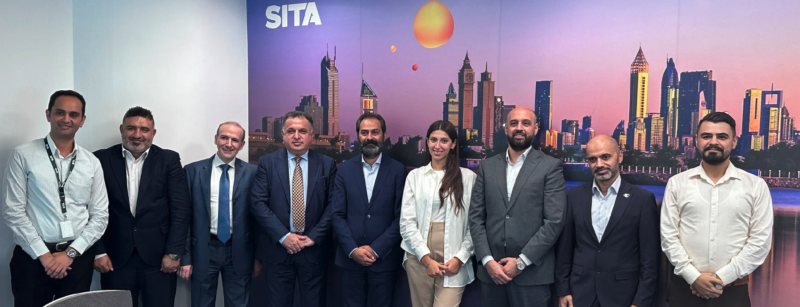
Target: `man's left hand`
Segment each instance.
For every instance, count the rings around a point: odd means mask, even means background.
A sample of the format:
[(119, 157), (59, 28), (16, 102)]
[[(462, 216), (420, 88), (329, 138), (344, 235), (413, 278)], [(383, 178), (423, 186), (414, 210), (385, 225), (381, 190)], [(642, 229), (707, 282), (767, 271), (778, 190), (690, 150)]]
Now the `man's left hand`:
[(172, 260), (169, 256), (165, 255), (164, 255), (162, 259), (162, 264), (161, 271), (165, 273), (173, 273), (177, 272), (178, 268), (180, 267), (180, 261), (178, 260)]
[(507, 257), (500, 260), (498, 263), (503, 266), (503, 270), (504, 272), (508, 277), (513, 279), (515, 277), (521, 273), (521, 271), (517, 269), (516, 262), (516, 258), (511, 257)]

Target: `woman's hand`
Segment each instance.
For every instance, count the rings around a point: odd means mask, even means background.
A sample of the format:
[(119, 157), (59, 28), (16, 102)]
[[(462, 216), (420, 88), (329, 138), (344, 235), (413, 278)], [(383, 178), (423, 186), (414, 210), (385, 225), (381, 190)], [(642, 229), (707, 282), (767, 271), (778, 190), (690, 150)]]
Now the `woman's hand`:
[(444, 274), (448, 276), (452, 276), (457, 274), (460, 270), (460, 269), (463, 264), (458, 258), (454, 257), (444, 265)]

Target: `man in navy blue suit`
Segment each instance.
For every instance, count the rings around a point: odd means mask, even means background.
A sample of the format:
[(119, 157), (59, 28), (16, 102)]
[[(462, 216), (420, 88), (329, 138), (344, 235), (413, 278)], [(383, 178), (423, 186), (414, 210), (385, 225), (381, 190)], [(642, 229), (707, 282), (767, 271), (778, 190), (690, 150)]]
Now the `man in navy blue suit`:
[(367, 113), (360, 116), (356, 124), (361, 154), (340, 164), (330, 205), (334, 208), (332, 222), (339, 244), (335, 261), (336, 265), (342, 268), (344, 307), (367, 306), (375, 307), (392, 305), (397, 270), (401, 265), (404, 252), (400, 247), (399, 221), (406, 170), (402, 164), (390, 158), (381, 156), (387, 127), (384, 120), (379, 114)]
[(573, 188), (568, 193), (565, 226), (557, 245), (556, 256), (556, 288), (560, 307), (594, 307), (625, 306), (650, 307), (654, 303), (660, 259), (660, 241), (657, 204), (651, 192), (628, 183), (619, 176), (619, 166), (624, 158), (615, 139), (605, 135), (593, 137), (586, 147), (586, 159), (594, 175), (593, 182)]
[(216, 303), (218, 277), (222, 273), (225, 306), (247, 307), (249, 300), (251, 275), (258, 276), (261, 270), (261, 262), (254, 259), (254, 251), (251, 233), (251, 219), (249, 207), (250, 188), (256, 173), (256, 166), (235, 157), (245, 144), (245, 130), (237, 122), (226, 122), (219, 125), (213, 141), (219, 150), (212, 157), (189, 164), (185, 168), (190, 190), (193, 215), (185, 253), (181, 260), (180, 277), (186, 280), (192, 277), (191, 284), (192, 307), (213, 307)]
[(293, 303), (295, 284), (299, 282), (303, 307), (325, 306), (325, 287), (324, 282), (326, 274), (325, 244), (330, 234), (330, 212), (329, 201), (336, 169), (333, 159), (309, 149), (314, 135), (312, 118), (304, 112), (289, 112), (285, 117), (282, 137), (286, 148), (263, 157), (259, 161), (256, 177), (251, 190), (251, 212), (259, 228), (256, 256), (263, 261), (267, 279), (270, 306), (290, 307)]

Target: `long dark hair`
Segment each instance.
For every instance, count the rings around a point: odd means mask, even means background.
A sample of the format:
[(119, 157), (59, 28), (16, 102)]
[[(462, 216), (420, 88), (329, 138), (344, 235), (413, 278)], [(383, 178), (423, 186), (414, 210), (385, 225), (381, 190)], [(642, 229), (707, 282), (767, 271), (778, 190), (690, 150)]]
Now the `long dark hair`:
[[(464, 211), (463, 194), (464, 190), (461, 171), (459, 165), (459, 152), (458, 148), (452, 148), (448, 153), (444, 171), (445, 172), (439, 192), (440, 206), (444, 206), (446, 197), (452, 197), (454, 204), (454, 212), (457, 216), (460, 211)], [(430, 138), (431, 133), (435, 131), (440, 130), (446, 133), (453, 143), (457, 141), (457, 132), (455, 126), (448, 121), (437, 120), (429, 128), (425, 137)], [(426, 140), (426, 151), (423, 164), (431, 163), (432, 159), (428, 145), (427, 139)]]

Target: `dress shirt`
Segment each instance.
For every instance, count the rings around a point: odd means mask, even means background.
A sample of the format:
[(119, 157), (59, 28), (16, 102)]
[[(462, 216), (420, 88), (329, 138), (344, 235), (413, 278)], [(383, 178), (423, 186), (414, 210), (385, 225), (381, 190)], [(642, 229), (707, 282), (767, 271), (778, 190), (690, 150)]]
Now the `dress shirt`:
[[(517, 178), (526, 158), (533, 147), (529, 147), (517, 158), (516, 162), (512, 163), (510, 157), (508, 153), (509, 148), (506, 153), (507, 168), (506, 169), (507, 195), (508, 200), (510, 201), (512, 192)], [(522, 259), (526, 266), (530, 266), (532, 262), (528, 257), (523, 254), (521, 254), (518, 256)], [(494, 260), (492, 256), (490, 255), (481, 259), (482, 264), (485, 265), (490, 261)]]
[(592, 224), (596, 234), (598, 242), (600, 242), (604, 233), (613, 210), (617, 195), (621, 182), (621, 176), (617, 176), (615, 182), (608, 188), (607, 195), (603, 195), (596, 183), (594, 180), (592, 190), (593, 193), (591, 210)]
[(45, 139), (49, 144), (60, 174), (65, 177), (72, 159), (76, 157), (75, 165), (65, 185), (65, 201), (67, 208), (67, 220), (71, 222), (74, 236), (62, 237), (59, 223), (65, 220), (61, 210), (58, 188), (59, 184), (50, 162), (42, 139), (37, 139), (17, 147), (12, 152), (5, 175), (3, 216), (13, 234), (14, 242), (34, 259), (50, 251), (44, 243), (56, 243), (74, 240), (71, 246), (82, 254), (98, 240), (105, 231), (108, 223), (108, 200), (102, 168), (98, 159), (89, 151), (75, 144), (73, 151), (64, 158), (48, 135)]
[[(308, 207), (307, 206), (308, 200), (308, 193), (307, 189), (308, 185), (308, 151), (306, 151), (301, 157), (300, 163), (303, 179), (304, 208)], [(289, 182), (288, 182), (290, 189), (290, 200), (289, 205), (291, 209), (293, 202), (293, 193), (291, 193), (291, 188), (293, 185), (293, 176), (297, 161), (293, 160), (298, 157), (287, 150)], [(297, 231), (294, 226), (293, 221), (293, 213), (290, 208), (289, 213), (290, 232), (280, 239), (279, 242), (282, 243), (288, 235), (292, 233)]]
[(441, 183), (444, 175), (444, 170), (433, 170), (432, 179), (434, 180), (432, 183), (435, 188), (433, 190), (435, 195), (424, 195), (431, 197), (432, 201), (433, 201), (431, 211), (432, 209), (432, 215), (431, 222), (445, 222), (446, 218), (446, 210), (445, 206), (442, 206), (440, 197), (439, 196), (439, 191), (441, 187)]
[(133, 154), (122, 146), (122, 154), (126, 162), (126, 169), (127, 187), (131, 212), (134, 217), (136, 216), (136, 209), (141, 176), (144, 162), (149, 153), (149, 148), (137, 158), (134, 158)]
[[(210, 227), (210, 233), (216, 235), (217, 233), (219, 209), (219, 191), (220, 179), (222, 175), (221, 165), (225, 164), (216, 154), (212, 163), (213, 167), (211, 171), (209, 196)], [(235, 173), (235, 159), (226, 164), (230, 166), (227, 172), (229, 180), (229, 202), (228, 206), (229, 212), (229, 218), (230, 234), (233, 235), (233, 214), (232, 210), (233, 204), (233, 192)]]
[[(477, 175), (469, 169), (461, 168), (463, 191), (462, 198), (465, 209), (456, 215), (453, 202), (451, 197), (445, 197), (442, 211), (438, 211), (439, 191), (441, 184), (442, 177), (429, 164), (413, 170), (408, 174), (404, 188), (399, 226), (402, 239), (401, 248), (421, 261), (424, 256), (431, 253), (428, 247), (428, 240), (430, 228), (430, 223), (434, 221), (435, 212), (444, 212), (444, 262), (457, 258), (464, 264), (458, 273), (452, 276), (444, 276), (443, 287), (463, 287), (475, 280), (473, 267), (469, 261), (474, 252), (474, 247), (468, 224), (468, 215), (473, 186)], [(407, 259), (404, 256), (403, 265)]]
[(362, 161), (363, 171), (365, 179), (366, 188), (368, 199), (368, 201), (371, 201), (372, 194), (375, 182), (381, 162), (382, 154), (379, 154), (377, 160), (370, 166), (364, 159), (362, 154)]
[(671, 177), (666, 187), (662, 206), (660, 227), (662, 248), (675, 268), (674, 273), (683, 277), (690, 286), (703, 272), (714, 272), (724, 283), (729, 284), (753, 272), (765, 259), (770, 251), (773, 222), (772, 200), (766, 181), (729, 164), (724, 174), (715, 184), (710, 180), (701, 165)]

